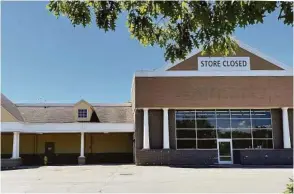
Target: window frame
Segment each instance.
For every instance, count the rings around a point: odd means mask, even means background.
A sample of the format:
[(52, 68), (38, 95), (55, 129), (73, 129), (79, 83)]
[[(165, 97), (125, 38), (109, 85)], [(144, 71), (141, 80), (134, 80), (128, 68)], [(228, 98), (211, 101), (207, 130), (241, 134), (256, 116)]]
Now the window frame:
[[(78, 109), (78, 114), (77, 112), (78, 116), (77, 114), (78, 118), (77, 116), (78, 119), (83, 119), (88, 118), (88, 110), (86, 109)], [(86, 111), (81, 113), (82, 112), (79, 111)], [(85, 113), (85, 118), (84, 116)], [(82, 114), (82, 118), (81, 116)]]
[[(227, 138), (232, 140), (251, 140), (252, 144), (251, 142), (252, 147), (250, 148), (231, 148), (234, 150), (270, 150), (274, 149), (275, 145), (274, 144), (274, 137), (272, 115), (272, 110), (270, 109), (259, 109), (261, 108), (256, 109), (252, 108), (253, 109), (242, 109), (238, 108), (240, 109), (208, 109), (206, 110), (209, 111), (214, 111), (215, 118), (205, 118), (208, 119), (215, 119), (215, 128), (201, 128), (198, 130), (214, 130), (216, 134), (216, 138), (208, 138), (198, 139), (198, 137), (197, 132), (198, 134), (197, 120), (206, 120), (202, 118), (197, 118), (197, 113), (197, 109), (189, 109), (185, 110), (181, 109), (178, 110), (176, 109), (174, 114), (175, 118), (174, 120), (175, 124), (175, 149), (178, 150), (217, 150), (217, 148), (198, 148), (198, 140), (215, 140), (219, 139), (218, 137), (217, 128), (218, 130), (217, 123), (218, 119), (229, 119), (230, 121), (230, 126), (231, 138)], [(253, 135), (253, 123), (252, 119), (269, 119), (271, 123), (271, 127), (269, 128), (263, 128), (266, 129), (270, 129), (271, 131), (271, 138), (254, 138)], [(251, 138), (233, 138), (233, 135), (232, 120), (236, 120), (240, 119), (246, 119), (250, 120), (250, 128), (247, 128), (250, 130), (251, 134)], [(177, 128), (177, 111), (193, 111), (195, 116), (195, 128), (181, 128)], [(177, 138), (177, 129), (182, 130), (195, 130), (196, 136), (195, 138)], [(178, 140), (195, 140), (196, 144), (196, 148), (178, 148), (177, 141)], [(267, 140), (271, 141), (272, 145), (272, 148), (254, 148), (254, 140)], [(231, 112), (232, 110), (249, 111), (249, 118), (232, 118)], [(256, 110), (263, 110), (261, 111), (269, 112), (270, 116), (270, 118), (252, 118), (252, 111)], [(229, 112), (229, 118), (218, 118), (217, 113), (217, 111), (221, 111), (222, 110), (228, 110)], [(205, 111), (206, 109), (198, 109), (198, 110)]]

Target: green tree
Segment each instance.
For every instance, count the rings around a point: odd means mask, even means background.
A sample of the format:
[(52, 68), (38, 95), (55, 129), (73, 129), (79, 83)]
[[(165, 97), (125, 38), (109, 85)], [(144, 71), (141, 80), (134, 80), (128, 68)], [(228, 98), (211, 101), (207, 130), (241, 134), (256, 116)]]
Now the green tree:
[(47, 7), (51, 13), (58, 17), (61, 15), (66, 16), (74, 26), (81, 25), (85, 27), (91, 24), (94, 19), (98, 28), (106, 31), (115, 31), (118, 18), (122, 13), (127, 13), (127, 20), (126, 24), (132, 37), (136, 39), (144, 46), (151, 45), (157, 45), (165, 50), (165, 59), (173, 62), (177, 59), (184, 59), (193, 49), (202, 47), (206, 53), (212, 54), (217, 53), (224, 55), (232, 54), (236, 49), (236, 42), (231, 37), (237, 27), (245, 28), (250, 25), (262, 23), (265, 16), (275, 11), (279, 12), (278, 19), (282, 21), (286, 25), (293, 25), (293, 2), (271, 2), (237, 1), (181, 1), (89, 1), (50, 1)]

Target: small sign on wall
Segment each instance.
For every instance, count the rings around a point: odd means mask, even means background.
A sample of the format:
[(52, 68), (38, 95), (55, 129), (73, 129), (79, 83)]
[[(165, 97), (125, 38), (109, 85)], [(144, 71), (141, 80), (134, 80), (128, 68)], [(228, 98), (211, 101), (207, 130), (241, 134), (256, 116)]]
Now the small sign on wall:
[(250, 69), (250, 58), (248, 57), (198, 57), (198, 70), (201, 71), (249, 71)]

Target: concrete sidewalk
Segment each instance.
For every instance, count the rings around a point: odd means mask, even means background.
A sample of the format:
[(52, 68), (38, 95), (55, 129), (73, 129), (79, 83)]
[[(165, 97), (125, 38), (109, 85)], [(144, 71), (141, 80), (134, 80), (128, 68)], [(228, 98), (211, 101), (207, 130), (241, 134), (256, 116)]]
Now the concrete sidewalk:
[(2, 192), (87, 192), (165, 192), (172, 193), (181, 192), (208, 193), (212, 192), (225, 193), (279, 193), (283, 192), (292, 174), (292, 169), (288, 168), (199, 168), (186, 168), (170, 167), (148, 166), (122, 165), (89, 165), (85, 166), (54, 166), (38, 167), (26, 169), (10, 170), (1, 171)]

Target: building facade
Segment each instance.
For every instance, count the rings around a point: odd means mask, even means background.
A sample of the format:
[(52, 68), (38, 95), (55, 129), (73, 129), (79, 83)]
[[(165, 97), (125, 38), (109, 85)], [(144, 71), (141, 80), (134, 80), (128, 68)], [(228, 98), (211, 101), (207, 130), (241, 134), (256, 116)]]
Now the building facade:
[(138, 165), (211, 165), (215, 164), (270, 165), (293, 165), (293, 69), (266, 56), (239, 42), (239, 47), (235, 55), (226, 57), (201, 55), (201, 51), (195, 51), (185, 60), (170, 64), (153, 71), (139, 71), (134, 75), (131, 93), (131, 103), (114, 105), (100, 104), (91, 104), (83, 100), (75, 104), (14, 104), (3, 95), (1, 99), (2, 158), (7, 158), (4, 162), (8, 163), (37, 164), (42, 164), (44, 156), (48, 157), (49, 163), (56, 164), (80, 164), (133, 162)]

